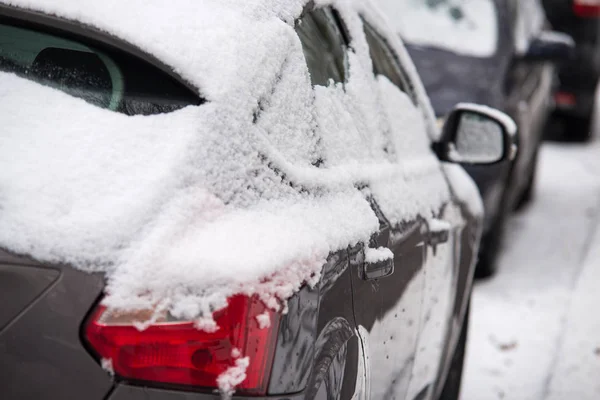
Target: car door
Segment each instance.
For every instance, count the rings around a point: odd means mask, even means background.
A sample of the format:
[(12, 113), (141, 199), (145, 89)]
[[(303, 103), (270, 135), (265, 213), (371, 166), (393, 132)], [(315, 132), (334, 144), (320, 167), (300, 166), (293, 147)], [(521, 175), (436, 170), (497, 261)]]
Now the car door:
[[(372, 204), (380, 220), (380, 230), (370, 243), (371, 248), (388, 247), (394, 255), (394, 272), (382, 278), (369, 278), (367, 270), (376, 267), (364, 262), (352, 271), (356, 323), (369, 331), (368, 342), (371, 371), (371, 398), (411, 399), (416, 395), (414, 386), (421, 390), (422, 384), (414, 382), (415, 371), (429, 367), (423, 377), (423, 381), (433, 380), (441, 357), (439, 350), (446, 335), (452, 288), (453, 249), (450, 223), (442, 221), (449, 196), (448, 187), (437, 159), (431, 151), (427, 130), (432, 128), (427, 122), (413, 81), (389, 43), (371, 24), (363, 20), (364, 31), (373, 64), (373, 72), (385, 117), (384, 127), (391, 141), (390, 147), (395, 168), (391, 179), (382, 178), (374, 182), (368, 188)], [(378, 314), (370, 312), (368, 302), (377, 301)], [(427, 343), (422, 340), (423, 333), (427, 334)], [(430, 366), (432, 358), (435, 365)]]
[[(414, 294), (407, 296), (415, 301), (421, 299), (418, 313), (414, 310), (409, 312), (410, 321), (419, 321), (415, 337), (410, 337), (413, 354), (410, 360), (410, 379), (403, 376), (404, 382), (399, 385), (396, 377), (382, 387), (387, 389), (378, 393), (378, 398), (424, 398), (433, 392), (447, 348), (453, 313), (457, 298), (458, 259), (460, 231), (464, 225), (461, 210), (450, 200), (448, 184), (444, 177), (439, 160), (431, 153), (428, 132), (434, 129), (430, 120), (426, 119), (425, 102), (416, 89), (416, 77), (410, 75), (391, 45), (371, 26), (365, 22), (365, 33), (371, 52), (375, 73), (382, 91), (383, 108), (387, 110), (389, 128), (397, 143), (397, 162), (400, 170), (413, 172), (419, 176), (417, 184), (410, 187), (419, 199), (422, 205), (417, 214), (395, 215), (392, 222), (387, 219), (393, 239), (387, 241), (394, 250), (395, 264), (399, 270), (406, 274), (403, 279), (413, 279), (406, 287), (405, 296), (412, 291), (421, 290), (420, 295)], [(389, 347), (386, 351), (397, 357), (398, 352)], [(409, 202), (411, 197), (405, 193), (404, 198)], [(402, 323), (396, 328), (402, 334)], [(400, 116), (401, 109), (408, 115)], [(402, 306), (402, 312), (407, 313), (406, 308)]]
[[(362, 177), (364, 171), (373, 170), (383, 173), (384, 179), (379, 179), (379, 175), (367, 173), (368, 181), (356, 182), (356, 189), (361, 191), (379, 220), (379, 228), (368, 243), (361, 243), (348, 249), (352, 287), (354, 317), (362, 348), (363, 367), (357, 368), (357, 384), (363, 379), (362, 394), (367, 398), (378, 399), (388, 397), (402, 398), (408, 389), (416, 347), (424, 283), (423, 267), (425, 258), (423, 219), (416, 213), (400, 222), (393, 214), (387, 215), (381, 210), (396, 199), (388, 197), (389, 188), (395, 189), (393, 194), (396, 198), (401, 187), (393, 183), (401, 178), (398, 165), (393, 162), (396, 152), (387, 119), (374, 110), (383, 106), (372, 66), (365, 68), (365, 60), (370, 64), (370, 55), (359, 44), (349, 43), (348, 38), (364, 41), (364, 32), (348, 31), (342, 15), (331, 8), (325, 7), (306, 12), (295, 27), (302, 43), (315, 91), (315, 112), (320, 134), (319, 141), (322, 151), (320, 168), (332, 170), (339, 168)], [(324, 52), (328, 55), (330, 69), (338, 72), (333, 76), (311, 64), (311, 59)], [(345, 41), (344, 65), (340, 65), (339, 40)], [(336, 79), (336, 75), (345, 76), (345, 68), (352, 72), (346, 79)], [(325, 47), (313, 55), (309, 54), (319, 46)], [(318, 36), (320, 40), (313, 40), (310, 36)], [(328, 398), (335, 398), (331, 392)], [(344, 380), (353, 378), (345, 376)]]

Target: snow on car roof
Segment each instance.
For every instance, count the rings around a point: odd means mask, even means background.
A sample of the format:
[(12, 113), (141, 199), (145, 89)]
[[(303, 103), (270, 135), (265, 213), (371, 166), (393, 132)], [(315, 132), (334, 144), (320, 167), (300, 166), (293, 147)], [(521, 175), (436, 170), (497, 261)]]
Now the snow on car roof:
[[(163, 61), (198, 89), (209, 102), (165, 114), (131, 117), (100, 108), (56, 90), (0, 71), (0, 106), (3, 124), (0, 145), (0, 246), (44, 261), (70, 264), (82, 269), (107, 272), (107, 305), (121, 309), (146, 308), (158, 304), (178, 318), (200, 318), (225, 305), (227, 296), (237, 293), (260, 293), (271, 306), (290, 297), (305, 282), (315, 281), (329, 253), (365, 241), (378, 227), (377, 219), (355, 184), (380, 179), (370, 188), (380, 195), (392, 221), (435, 213), (450, 197), (443, 178), (429, 185), (420, 184), (419, 176), (440, 170), (424, 134), (418, 142), (395, 140), (398, 154), (424, 155), (409, 167), (386, 162), (381, 148), (369, 146), (359, 134), (353, 143), (350, 130), (368, 126), (386, 111), (374, 108), (375, 82), (360, 81), (373, 73), (360, 21), (347, 11), (356, 6), (373, 20), (381, 17), (361, 0), (336, 1), (355, 42), (349, 61), (353, 73), (344, 91), (339, 84), (312, 90), (300, 42), (292, 27), (306, 0), (177, 0), (177, 6), (166, 8), (163, 0), (61, 0), (0, 0), (0, 3), (38, 11), (87, 24), (126, 41)], [(318, 135), (339, 135), (345, 151), (360, 154), (365, 163), (316, 168), (312, 165), (322, 144)], [(424, 132), (422, 114), (406, 96), (388, 84), (385, 96), (396, 99), (394, 112), (406, 130), (417, 129)], [(422, 87), (399, 39), (388, 34), (415, 82), (415, 88), (427, 107)], [(359, 106), (354, 116), (336, 112), (334, 105), (352, 101)], [(315, 98), (329, 110), (319, 114), (315, 108)], [(211, 328), (211, 319), (199, 319), (201, 327)], [(355, 120), (364, 110), (371, 118)], [(347, 125), (346, 132), (326, 132)], [(335, 161), (340, 149), (328, 153)], [(380, 184), (386, 178), (397, 185)], [(377, 26), (386, 29), (382, 18)]]

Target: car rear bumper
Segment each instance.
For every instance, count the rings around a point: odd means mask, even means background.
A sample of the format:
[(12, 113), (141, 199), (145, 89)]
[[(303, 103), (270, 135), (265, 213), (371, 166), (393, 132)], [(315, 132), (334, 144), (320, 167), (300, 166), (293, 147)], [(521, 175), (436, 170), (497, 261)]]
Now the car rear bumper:
[[(217, 393), (202, 393), (160, 389), (134, 386), (119, 383), (105, 400), (220, 400), (221, 396)], [(297, 393), (297, 394), (260, 397), (241, 397), (233, 396), (234, 400), (298, 400), (304, 399), (304, 393)]]

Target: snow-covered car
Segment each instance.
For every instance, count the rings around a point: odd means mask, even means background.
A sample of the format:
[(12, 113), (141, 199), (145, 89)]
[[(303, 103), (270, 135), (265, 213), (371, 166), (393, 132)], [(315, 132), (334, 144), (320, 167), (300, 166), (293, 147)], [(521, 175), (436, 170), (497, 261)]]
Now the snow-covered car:
[(491, 169), (465, 163), (464, 167), (477, 184), (483, 198), (485, 211), (484, 233), (477, 271), (484, 277), (495, 273), (497, 255), (501, 247), (505, 221), (512, 210), (523, 206), (533, 198), (538, 154), (548, 116), (552, 106), (552, 88), (555, 62), (567, 59), (572, 48), (572, 39), (567, 35), (546, 30), (546, 17), (538, 0), (482, 0), (463, 2), (448, 0), (377, 0), (397, 31), (406, 41), (408, 50), (415, 63), (438, 118), (442, 121), (457, 102), (468, 101), (495, 107), (509, 114), (518, 124), (518, 135), (514, 138), (519, 147), (519, 153), (513, 162), (499, 163)]
[(457, 105), (440, 133), (416, 71), (399, 38), (388, 28), (384, 17), (366, 1), (181, 0), (166, 6), (162, 0), (0, 0), (0, 289), (0, 398), (5, 399), (204, 399), (229, 396), (298, 399), (456, 399), (459, 389), (473, 270), (482, 227), (482, 203), (474, 183), (457, 163), (494, 164), (515, 156), (510, 142), (516, 126), (508, 116), (486, 107), (467, 104)]

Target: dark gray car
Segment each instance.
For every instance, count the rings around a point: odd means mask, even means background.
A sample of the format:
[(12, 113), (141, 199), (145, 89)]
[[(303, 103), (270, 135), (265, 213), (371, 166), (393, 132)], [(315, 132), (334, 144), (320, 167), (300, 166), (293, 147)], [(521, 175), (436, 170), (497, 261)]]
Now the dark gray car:
[[(482, 24), (490, 24), (497, 27), (497, 33), (494, 38), (491, 31), (489, 41), (495, 43), (493, 51), (485, 55), (474, 55), (435, 45), (417, 45), (409, 42), (407, 46), (425, 86), (437, 116), (441, 119), (450, 111), (455, 103), (462, 101), (484, 104), (503, 110), (517, 122), (518, 130), (516, 141), (519, 147), (519, 153), (514, 161), (496, 165), (492, 168), (484, 168), (474, 165), (464, 164), (465, 168), (477, 184), (483, 197), (486, 211), (484, 234), (478, 271), (483, 276), (492, 275), (496, 268), (495, 259), (501, 244), (504, 222), (510, 211), (527, 203), (533, 195), (538, 154), (547, 118), (552, 108), (552, 87), (554, 76), (554, 62), (568, 59), (572, 46), (568, 36), (544, 31), (532, 33), (525, 51), (519, 49), (520, 27), (535, 16), (524, 14), (520, 2), (509, 0), (488, 0), (495, 10), (494, 21), (481, 20), (465, 21), (476, 27)], [(461, 3), (444, 10), (448, 2), (442, 1), (429, 2), (432, 14), (446, 13), (448, 20), (455, 20), (457, 24), (469, 17), (469, 9), (477, 4)], [(474, 36), (482, 33), (474, 29)]]
[[(495, 110), (470, 104), (454, 108), (440, 137), (434, 140), (427, 134), (436, 131), (421, 85), (402, 55), (402, 45), (374, 16), (369, 5), (341, 12), (333, 6), (317, 6), (307, 1), (288, 22), (278, 21), (260, 7), (258, 11), (295, 38), (296, 54), (303, 59), (301, 71), (294, 71), (314, 97), (326, 90), (341, 95), (354, 89), (347, 59), (358, 55), (370, 61), (366, 70), (369, 97), (381, 84), (388, 96), (375, 97), (381, 106), (405, 104), (382, 118), (382, 132), (369, 131), (361, 138), (366, 147), (373, 135), (396, 135), (379, 151), (389, 174), (365, 174), (372, 166), (350, 156), (350, 162), (361, 167), (345, 195), (357, 196), (376, 226), (364, 242), (343, 243), (330, 253), (320, 273), (288, 297), (286, 313), (267, 307), (259, 293), (248, 295), (243, 291), (228, 298), (225, 306), (210, 313), (219, 330), (199, 329), (195, 322), (169, 313), (141, 328), (146, 310), (115, 311), (103, 303), (113, 266), (95, 274), (52, 260), (63, 248), (55, 248), (47, 255), (14, 244), (12, 235), (3, 235), (0, 253), (0, 398), (5, 399), (128, 399), (218, 399), (215, 389), (235, 390), (235, 398), (306, 399), (458, 399), (465, 346), (472, 277), (482, 226), (482, 208), (475, 186), (456, 162), (492, 165), (514, 157), (512, 142), (516, 127), (509, 117)], [(33, 11), (0, 2), (0, 77), (19, 86), (84, 106), (99, 108), (99, 115), (125, 122), (145, 121), (188, 107), (208, 107), (211, 100), (200, 95), (204, 88), (191, 84), (165, 62), (118, 37), (119, 27), (106, 20), (103, 31), (78, 21), (98, 16), (84, 7), (62, 18), (44, 13), (42, 5)], [(302, 176), (287, 174), (286, 164), (267, 151), (250, 155), (281, 187), (304, 198), (319, 192), (339, 190), (339, 184), (329, 189), (302, 180)], [(272, 116), (268, 98), (254, 98), (260, 107), (240, 117), (249, 125), (260, 125)], [(10, 203), (12, 185), (0, 186), (0, 216), (20, 205)], [(309, 169), (317, 176), (327, 172), (334, 160), (324, 154)], [(238, 249), (241, 243), (231, 242), (228, 250), (240, 264), (248, 257)], [(138, 15), (120, 1), (111, 3), (130, 19)], [(5, 126), (0, 134), (20, 138), (19, 126)], [(353, 118), (359, 108), (356, 100), (345, 104), (347, 115)], [(18, 93), (1, 98), (3, 108), (19, 101)], [(326, 215), (319, 226), (326, 233), (334, 229)], [(411, 169), (420, 168), (418, 179), (401, 179)], [(427, 213), (415, 206), (429, 202), (438, 206)], [(51, 103), (36, 103), (35, 107), (62, 112)], [(327, 144), (343, 154), (344, 140)], [(44, 122), (50, 135), (56, 134), (52, 118)], [(361, 211), (353, 208), (344, 218), (356, 219)], [(169, 251), (176, 243), (162, 243), (161, 252)], [(248, 169), (242, 176), (251, 179), (257, 171)], [(116, 218), (116, 210), (107, 210), (106, 219)], [(393, 149), (403, 150), (407, 157), (399, 159)], [(79, 239), (66, 231), (68, 244)], [(163, 130), (165, 143), (169, 141), (169, 126)], [(248, 190), (245, 180), (240, 180), (240, 192)], [(411, 117), (416, 129), (405, 129)], [(439, 194), (440, 203), (434, 203), (431, 193)], [(321, 111), (329, 112), (327, 103), (320, 103)], [(276, 84), (269, 96), (278, 96)], [(225, 140), (219, 146), (235, 146)], [(93, 135), (85, 128), (80, 135)], [(85, 201), (93, 203), (95, 193)], [(101, 218), (94, 226), (104, 226)]]

